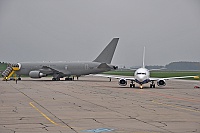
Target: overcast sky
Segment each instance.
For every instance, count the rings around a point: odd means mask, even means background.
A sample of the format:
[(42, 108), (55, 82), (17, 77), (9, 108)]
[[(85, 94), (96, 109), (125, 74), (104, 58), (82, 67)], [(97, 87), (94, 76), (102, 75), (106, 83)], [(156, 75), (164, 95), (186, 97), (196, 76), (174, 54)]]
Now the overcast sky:
[(146, 65), (165, 65), (174, 61), (200, 61), (200, 0), (0, 0), (0, 61), (16, 62), (35, 61), (91, 61), (95, 59), (113, 37), (119, 37), (120, 39), (113, 59), (112, 64), (118, 65), (135, 66), (142, 65), (142, 57), (143, 47), (146, 46)]

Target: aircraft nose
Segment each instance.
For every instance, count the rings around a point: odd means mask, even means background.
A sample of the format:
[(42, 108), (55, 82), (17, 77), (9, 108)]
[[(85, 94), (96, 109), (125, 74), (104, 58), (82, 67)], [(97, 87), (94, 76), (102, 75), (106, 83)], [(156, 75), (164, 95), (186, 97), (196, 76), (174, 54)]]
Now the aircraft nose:
[(139, 82), (143, 82), (145, 80), (145, 76), (143, 75), (138, 75), (137, 81), (138, 79)]

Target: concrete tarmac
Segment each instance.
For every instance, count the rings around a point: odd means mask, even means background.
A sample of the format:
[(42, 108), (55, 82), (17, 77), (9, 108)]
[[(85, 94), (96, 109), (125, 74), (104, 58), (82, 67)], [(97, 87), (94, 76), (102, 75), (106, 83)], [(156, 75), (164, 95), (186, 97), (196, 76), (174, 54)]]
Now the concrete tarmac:
[(193, 87), (200, 82), (200, 81), (173, 80), (167, 81), (166, 87), (149, 88), (149, 85), (145, 85), (144, 89), (124, 87), (118, 86), (118, 80), (114, 80), (110, 83), (108, 78), (86, 76), (79, 78), (79, 81), (51, 81), (51, 78), (44, 78), (37, 80), (26, 78), (22, 78), (22, 81), (14, 82), (16, 81), (0, 81), (0, 133), (83, 133), (89, 133), (93, 132), (98, 133), (178, 133), (200, 133), (200, 89)]

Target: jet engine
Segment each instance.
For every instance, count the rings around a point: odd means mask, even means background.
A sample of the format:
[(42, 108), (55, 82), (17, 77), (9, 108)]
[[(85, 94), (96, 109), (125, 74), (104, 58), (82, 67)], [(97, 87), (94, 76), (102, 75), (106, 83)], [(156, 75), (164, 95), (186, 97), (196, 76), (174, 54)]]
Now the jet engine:
[(157, 83), (158, 86), (165, 86), (166, 84), (165, 80), (163, 78), (161, 81), (160, 79)]
[(127, 84), (127, 83), (126, 79), (123, 78), (119, 80), (119, 85), (124, 86), (128, 85)]
[(47, 75), (42, 73), (39, 71), (30, 71), (29, 76), (32, 78), (39, 78), (47, 76)]
[(118, 66), (113, 66), (114, 71), (115, 70), (118, 69)]

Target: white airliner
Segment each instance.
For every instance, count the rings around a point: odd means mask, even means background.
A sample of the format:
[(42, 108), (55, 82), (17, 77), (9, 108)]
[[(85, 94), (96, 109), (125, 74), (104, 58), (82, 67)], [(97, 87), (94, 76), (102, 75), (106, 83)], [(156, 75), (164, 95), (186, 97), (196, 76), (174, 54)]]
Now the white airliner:
[(145, 58), (145, 48), (144, 46), (143, 59), (143, 63), (142, 67), (137, 69), (134, 74), (134, 77), (118, 77), (110, 75), (109, 76), (107, 75), (98, 75), (96, 76), (101, 76), (110, 78), (110, 81), (112, 77), (113, 78), (119, 79), (119, 85), (124, 86), (128, 85), (127, 84), (127, 80), (130, 80), (131, 81), (130, 86), (130, 88), (135, 88), (135, 83), (139, 84), (141, 90), (143, 88), (143, 84), (151, 83), (150, 84), (150, 88), (155, 88), (155, 82), (157, 82), (157, 85), (160, 86), (165, 86), (166, 84), (166, 80), (173, 79), (190, 78), (188, 77), (199, 78), (196, 76), (188, 76), (178, 77), (162, 78), (151, 78), (150, 75), (150, 71), (155, 70), (157, 69), (155, 69), (149, 70), (145, 68), (144, 60)]

